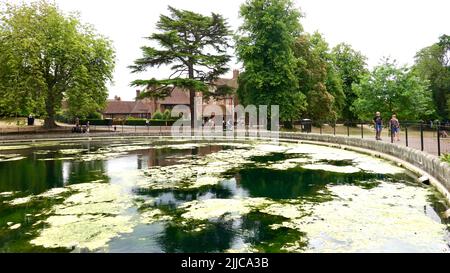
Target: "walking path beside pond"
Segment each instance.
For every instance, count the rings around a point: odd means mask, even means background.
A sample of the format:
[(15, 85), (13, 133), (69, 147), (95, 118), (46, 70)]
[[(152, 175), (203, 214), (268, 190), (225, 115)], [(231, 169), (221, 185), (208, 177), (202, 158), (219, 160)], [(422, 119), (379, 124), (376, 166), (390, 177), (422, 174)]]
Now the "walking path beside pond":
[[(60, 127), (52, 130), (47, 130), (40, 126), (18, 126), (0, 127), (0, 141), (24, 140), (46, 138), (75, 138), (91, 136), (96, 136), (103, 137), (137, 134), (144, 135), (149, 134), (153, 135), (158, 134), (167, 134), (171, 132), (171, 127), (165, 126), (153, 126), (149, 127), (129, 126), (117, 126), (114, 132), (114, 126), (90, 126), (90, 134), (79, 134), (71, 132), (73, 126), (60, 124)], [(372, 128), (365, 126), (361, 134), (361, 128), (353, 127), (349, 129), (343, 126), (337, 126), (336, 131), (331, 127), (324, 126), (322, 129), (312, 127), (312, 133), (323, 134), (346, 136), (361, 138), (362, 135), (364, 139), (374, 139), (374, 134)], [(438, 155), (438, 145), (436, 132), (432, 131), (424, 131), (424, 151), (434, 155)], [(420, 132), (412, 130), (408, 131), (408, 146), (415, 149), (421, 150), (421, 143)], [(445, 154), (450, 153), (450, 138), (440, 138), (441, 154)], [(400, 135), (400, 141), (393, 141), (397, 145), (401, 145), (406, 146), (406, 134), (402, 131)], [(387, 142), (392, 141), (387, 130), (383, 130), (382, 141)]]

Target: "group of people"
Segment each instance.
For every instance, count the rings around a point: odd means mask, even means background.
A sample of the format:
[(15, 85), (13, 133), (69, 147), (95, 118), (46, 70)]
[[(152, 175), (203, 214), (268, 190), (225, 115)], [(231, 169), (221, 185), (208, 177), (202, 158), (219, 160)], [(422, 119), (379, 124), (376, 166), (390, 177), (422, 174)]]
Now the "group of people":
[[(400, 124), (398, 119), (397, 118), (396, 114), (393, 114), (390, 120), (389, 121), (389, 127), (391, 131), (392, 137), (394, 139), (397, 141), (400, 141)], [(374, 119), (373, 117), (373, 122), (375, 127), (376, 135), (376, 140), (382, 140), (381, 135), (383, 127), (383, 120), (380, 112), (376, 112)]]
[(87, 125), (81, 125), (80, 122), (79, 118), (76, 118), (75, 121), (75, 127), (72, 128), (72, 132), (75, 133), (89, 133), (90, 129), (90, 124), (88, 120), (86, 124)]
[[(222, 127), (224, 131), (232, 131), (234, 126), (233, 121), (230, 119), (226, 120), (228, 121), (223, 120), (222, 123)], [(203, 122), (203, 126), (209, 128), (214, 128), (216, 125), (214, 118), (215, 117), (211, 117), (205, 122)]]
[[(392, 138), (396, 140), (396, 141), (400, 141), (400, 124), (396, 114), (393, 114), (388, 124), (391, 131)], [(374, 119), (373, 117), (373, 121), (375, 128), (376, 136), (375, 134), (376, 140), (382, 140), (381, 138), (381, 134), (383, 127), (383, 120), (380, 112), (376, 112)], [(448, 133), (446, 132), (445, 127), (440, 127), (438, 130), (439, 135), (444, 138), (448, 137)]]

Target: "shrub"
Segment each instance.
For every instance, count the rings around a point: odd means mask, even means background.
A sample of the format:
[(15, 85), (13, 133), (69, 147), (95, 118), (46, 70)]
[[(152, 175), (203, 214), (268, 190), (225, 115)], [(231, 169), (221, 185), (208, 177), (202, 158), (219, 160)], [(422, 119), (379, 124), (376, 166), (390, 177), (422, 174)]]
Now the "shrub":
[(157, 111), (153, 114), (152, 119), (157, 120), (163, 120), (164, 118), (163, 114), (159, 111)]
[(67, 123), (69, 124), (74, 122), (74, 118), (70, 116), (70, 114), (69, 113), (65, 111), (66, 112), (60, 112), (55, 115), (55, 120), (62, 123)]
[(87, 117), (87, 119), (95, 119), (100, 120), (102, 117), (101, 113), (97, 112), (92, 112), (94, 113), (90, 113)]
[[(86, 125), (88, 120), (91, 126), (110, 126), (114, 125), (137, 126), (146, 126), (147, 124), (147, 120), (145, 119), (129, 118), (126, 120), (118, 119), (114, 120), (110, 119), (90, 119), (80, 120), (80, 124), (82, 125)], [(153, 119), (149, 120), (150, 126), (172, 126), (175, 121), (176, 120), (174, 120)]]
[(128, 117), (127, 120), (147, 120), (144, 118), (140, 118), (132, 117)]
[(449, 163), (450, 165), (450, 153), (448, 154), (446, 154), (441, 157), (441, 159), (445, 162)]
[(146, 120), (144, 119), (128, 118), (130, 119), (127, 119), (124, 125), (133, 126), (146, 126)]
[(84, 120), (80, 120), (80, 124), (82, 125), (86, 125), (89, 120), (90, 127), (91, 126), (109, 126), (113, 125), (112, 120), (113, 119), (88, 119)]
[(166, 109), (163, 114), (163, 119), (165, 120), (169, 120), (173, 119), (171, 117), (171, 111), (168, 109)]

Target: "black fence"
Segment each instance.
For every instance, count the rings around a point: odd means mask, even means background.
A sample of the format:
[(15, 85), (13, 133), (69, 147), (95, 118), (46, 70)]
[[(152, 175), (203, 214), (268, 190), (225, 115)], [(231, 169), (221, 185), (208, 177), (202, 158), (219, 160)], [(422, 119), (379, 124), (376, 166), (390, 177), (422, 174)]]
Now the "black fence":
[[(395, 130), (396, 126), (388, 122), (384, 122), (382, 126), (381, 136), (381, 140), (400, 144), (441, 156), (441, 154), (450, 153), (450, 140), (449, 136), (450, 130), (450, 123), (442, 123), (438, 121), (422, 122), (424, 121), (399, 121), (399, 128)], [(295, 127), (300, 129), (304, 133), (309, 133), (328, 134), (352, 137), (369, 138), (375, 138), (375, 125), (373, 122), (357, 121), (342, 121), (338, 122), (334, 121), (317, 121), (307, 119), (295, 122)], [(396, 136), (395, 132), (399, 133)]]
[[(381, 141), (385, 141), (409, 147), (436, 155), (450, 154), (450, 123), (411, 121), (400, 121), (400, 125), (398, 138), (392, 134), (392, 130), (389, 122), (384, 122), (381, 137)], [(304, 133), (328, 134), (342, 136), (375, 139), (375, 130), (373, 121), (366, 122), (362, 121), (326, 121), (302, 120), (294, 123), (294, 127)], [(126, 133), (143, 133), (152, 134), (157, 133), (170, 132), (173, 121), (151, 120), (147, 123), (143, 120), (116, 123), (118, 122), (111, 123), (97, 122), (90, 120), (89, 131), (84, 121), (80, 122), (82, 128), (81, 133), (111, 133), (115, 134)], [(35, 134), (44, 134), (73, 133), (74, 125), (62, 125), (55, 129), (51, 130), (47, 130), (40, 126), (35, 125), (33, 126), (12, 126), (0, 128), (0, 136)], [(259, 126), (248, 125), (246, 129), (250, 131), (259, 128)]]

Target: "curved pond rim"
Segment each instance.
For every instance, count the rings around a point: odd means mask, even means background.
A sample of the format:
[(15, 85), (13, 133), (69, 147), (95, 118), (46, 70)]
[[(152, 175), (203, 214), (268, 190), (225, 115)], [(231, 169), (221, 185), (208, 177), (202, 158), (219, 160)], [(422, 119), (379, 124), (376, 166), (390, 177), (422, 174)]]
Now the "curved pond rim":
[(88, 141), (122, 140), (150, 139), (155, 140), (199, 141), (247, 141), (268, 141), (276, 143), (287, 143), (308, 144), (340, 149), (347, 150), (379, 158), (392, 162), (408, 171), (410, 175), (416, 178), (417, 183), (420, 183), (417, 178), (424, 176), (428, 177), (431, 186), (433, 186), (444, 198), (447, 204), (450, 205), (450, 189), (448, 189), (436, 178), (424, 170), (398, 157), (374, 150), (353, 146), (322, 141), (317, 141), (297, 139), (264, 137), (258, 136), (233, 137), (219, 136), (177, 136), (177, 137), (166, 135), (122, 135), (120, 136), (92, 136), (53, 138), (18, 139), (16, 140), (0, 140), (0, 146), (15, 144), (40, 143), (51, 142), (66, 143)]

